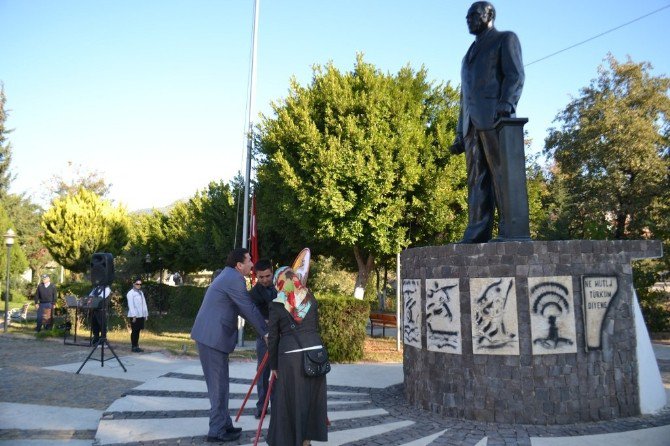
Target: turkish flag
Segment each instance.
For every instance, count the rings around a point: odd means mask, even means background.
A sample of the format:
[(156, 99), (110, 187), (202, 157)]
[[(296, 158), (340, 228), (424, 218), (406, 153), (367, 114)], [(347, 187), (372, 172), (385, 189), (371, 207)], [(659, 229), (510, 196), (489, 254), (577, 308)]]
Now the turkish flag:
[[(250, 226), (250, 246), (251, 248), (250, 253), (252, 262), (256, 263), (259, 259), (258, 248), (257, 225), (256, 210), (256, 206), (255, 195), (253, 195), (252, 200)], [(255, 283), (255, 271), (252, 271), (252, 283)]]

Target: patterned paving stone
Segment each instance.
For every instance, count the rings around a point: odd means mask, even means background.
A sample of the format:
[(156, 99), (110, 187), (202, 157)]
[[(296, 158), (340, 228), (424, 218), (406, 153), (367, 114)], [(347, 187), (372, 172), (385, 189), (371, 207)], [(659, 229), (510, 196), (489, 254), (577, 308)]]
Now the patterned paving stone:
[[(0, 441), (40, 439), (77, 441), (92, 440), (99, 436), (107, 423), (123, 432), (126, 425), (150, 433), (143, 441), (140, 435), (127, 437), (114, 444), (135, 445), (200, 445), (206, 443), (205, 435), (196, 435), (205, 430), (209, 410), (193, 407), (193, 399), (207, 400), (207, 393), (201, 391), (140, 389), (142, 382), (68, 373), (42, 369), (63, 362), (62, 353), (68, 362), (78, 358), (70, 348), (51, 342), (17, 339), (13, 340), (0, 336), (0, 366), (12, 394), (0, 393), (0, 401), (8, 401), (68, 407), (96, 408), (104, 411), (97, 431), (84, 429), (41, 430), (3, 429), (0, 422)], [(329, 385), (330, 445), (360, 446), (365, 445), (416, 446), (430, 445), (531, 445), (533, 439), (546, 439), (626, 432), (670, 425), (670, 408), (655, 415), (623, 418), (604, 422), (548, 426), (488, 423), (442, 417), (434, 413), (420, 410), (405, 403), (403, 384), (382, 388)], [(253, 395), (242, 413), (241, 424), (244, 430), (239, 440), (228, 444), (246, 445), (253, 444), (257, 423), (253, 418), (255, 400)], [(179, 384), (178, 389), (202, 388), (203, 376), (198, 374), (170, 372), (155, 379)], [(165, 437), (164, 432), (149, 432), (153, 426), (169, 426), (174, 423), (195, 426), (194, 432), (186, 431)], [(34, 388), (46, 379), (53, 383), (54, 395), (46, 395)], [(231, 410), (236, 412), (246, 394), (237, 391), (231, 395)], [(132, 398), (134, 410), (111, 410), (125, 398)], [(251, 379), (235, 377), (232, 381), (237, 389), (250, 387)], [(670, 361), (660, 359), (659, 364), (665, 379), (670, 373)], [(157, 410), (163, 398), (166, 403), (166, 410)], [(21, 354), (19, 360), (8, 351)], [(266, 434), (267, 420), (260, 435)], [(143, 410), (143, 400), (150, 409)]]

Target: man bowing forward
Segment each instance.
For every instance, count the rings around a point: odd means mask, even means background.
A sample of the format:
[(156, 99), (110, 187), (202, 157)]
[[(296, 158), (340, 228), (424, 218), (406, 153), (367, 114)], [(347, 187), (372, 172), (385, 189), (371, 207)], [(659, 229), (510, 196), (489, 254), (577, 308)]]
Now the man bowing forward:
[(267, 326), (263, 317), (252, 302), (246, 287), (245, 276), (249, 275), (253, 266), (248, 249), (240, 248), (232, 250), (226, 259), (226, 268), (216, 277), (207, 290), (190, 335), (196, 342), (211, 404), (207, 442), (221, 442), (238, 440), (242, 429), (233, 426), (228, 407), (229, 397), (229, 355), (235, 348), (238, 336), (237, 319), (240, 315), (250, 322), (258, 332), (264, 336), (267, 342)]

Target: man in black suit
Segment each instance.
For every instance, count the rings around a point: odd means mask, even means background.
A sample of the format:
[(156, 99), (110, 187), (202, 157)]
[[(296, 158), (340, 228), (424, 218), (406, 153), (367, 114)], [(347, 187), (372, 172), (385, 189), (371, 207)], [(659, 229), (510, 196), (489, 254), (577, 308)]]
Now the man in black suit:
[(466, 17), (469, 32), (475, 35), (475, 42), (471, 45), (462, 62), (460, 111), (456, 138), (450, 150), (454, 155), (465, 152), (466, 158), (468, 189), (468, 224), (461, 243), (482, 243), (491, 240), (495, 209), (497, 208), (499, 217), (498, 239), (504, 240), (506, 235), (501, 189), (501, 177), (502, 171), (498, 139), (494, 124), (501, 117), (515, 117), (517, 104), (522, 92), (524, 73), (519, 40), (513, 32), (500, 32), (494, 28), (495, 10), (490, 2), (474, 2), (470, 8)]
[[(277, 296), (277, 291), (273, 283), (273, 274), (271, 262), (265, 259), (260, 259), (254, 266), (257, 282), (251, 290), (250, 295), (253, 302), (262, 315), (266, 322), (269, 322), (269, 305)], [(258, 400), (254, 418), (259, 419), (262, 413), (262, 409), (267, 393), (269, 383), (270, 371), (269, 363), (266, 366), (257, 382), (257, 388)], [(267, 345), (264, 338), (259, 334), (256, 341), (257, 365), (259, 366), (267, 351)]]

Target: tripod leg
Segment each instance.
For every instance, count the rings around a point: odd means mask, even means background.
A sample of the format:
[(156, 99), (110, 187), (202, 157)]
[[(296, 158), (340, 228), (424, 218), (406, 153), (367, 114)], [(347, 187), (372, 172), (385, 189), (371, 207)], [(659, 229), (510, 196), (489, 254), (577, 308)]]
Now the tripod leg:
[(127, 371), (125, 367), (116, 354), (111, 346), (108, 342), (107, 343), (106, 337), (103, 342), (107, 345), (109, 349), (112, 354), (116, 359), (117, 360), (124, 371), (124, 372), (128, 372)]
[(77, 341), (77, 337), (78, 321), (78, 307), (79, 306), (75, 307), (75, 311), (74, 330), (74, 334), (73, 341), (76, 345)]
[(80, 374), (79, 373), (82, 369), (86, 363), (91, 357), (97, 348), (98, 346), (98, 344), (96, 344), (91, 351), (87, 357), (83, 362), (77, 371), (76, 374)]

